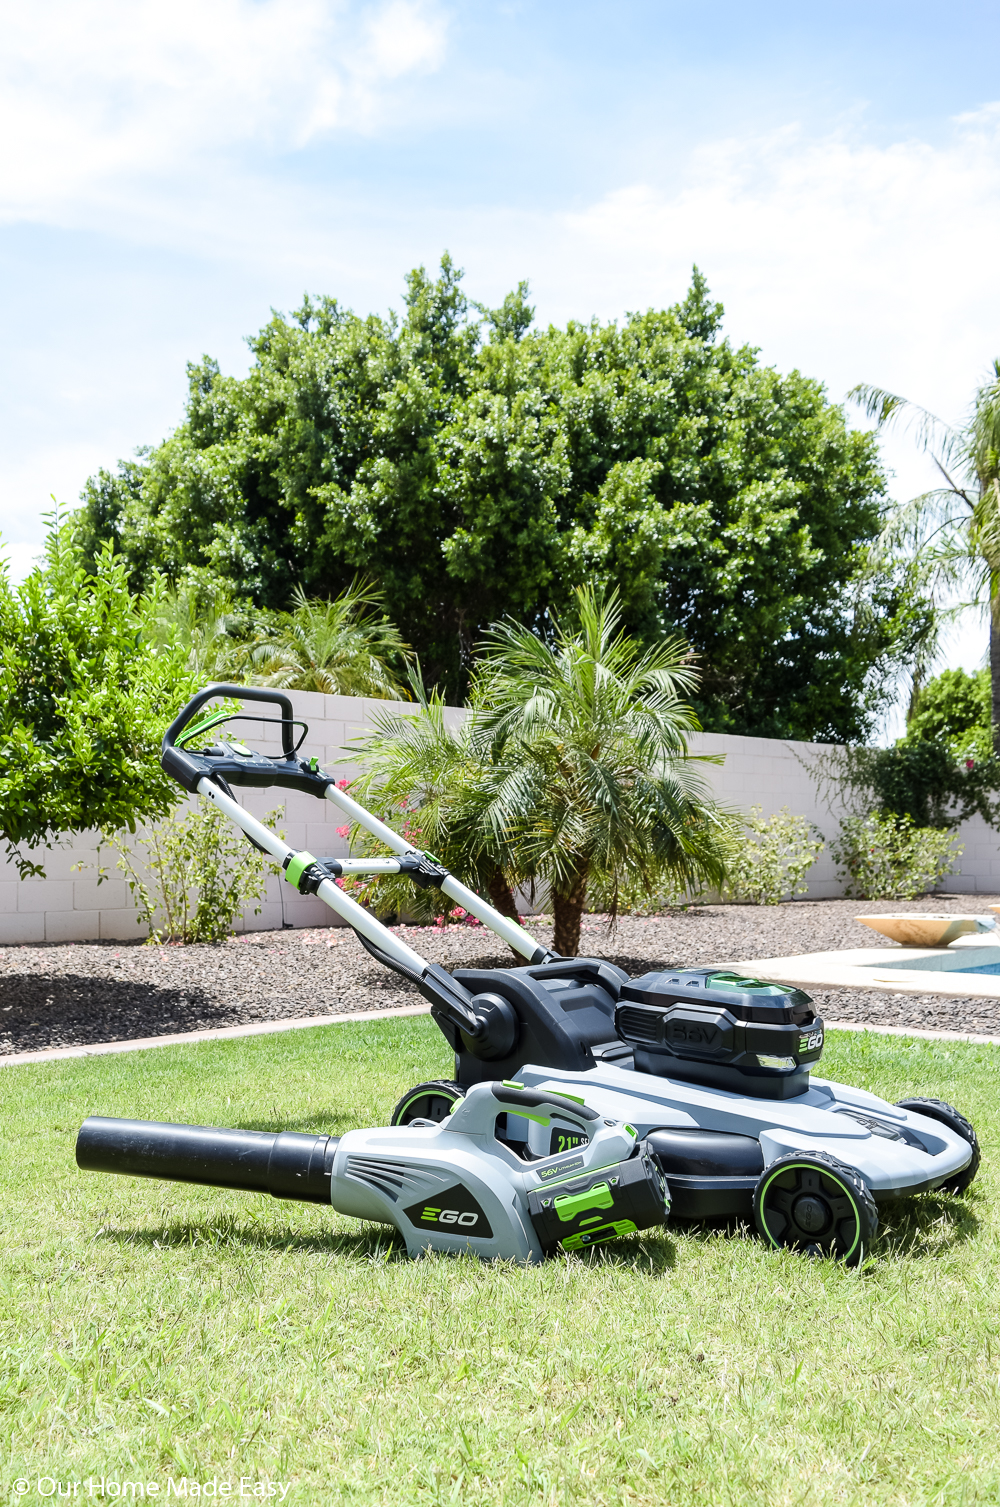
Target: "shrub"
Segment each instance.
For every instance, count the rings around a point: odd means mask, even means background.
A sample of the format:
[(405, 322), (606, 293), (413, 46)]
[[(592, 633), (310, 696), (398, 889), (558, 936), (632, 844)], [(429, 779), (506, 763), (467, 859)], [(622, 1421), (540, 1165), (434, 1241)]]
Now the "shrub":
[(146, 628), (159, 603), (159, 586), (144, 601), (130, 597), (124, 563), (105, 546), (89, 571), (84, 569), (72, 529), (56, 521), (47, 538), (45, 557), (20, 586), (12, 586), (0, 559), (0, 847), (24, 877), (45, 873), (23, 850), (50, 844), (55, 834), (101, 827), (129, 827), (167, 815), (177, 801), (178, 789), (159, 767), (162, 733), (194, 685), (178, 652), (147, 643)]
[[(216, 808), (201, 804), (194, 809), (165, 820), (130, 841), (123, 829), (102, 836), (102, 842), (117, 851), (117, 868), (124, 873), (138, 912), (137, 923), (149, 926), (150, 942), (217, 943), (231, 934), (234, 918), (262, 897), (266, 880), (265, 866), (270, 860), (249, 844)], [(273, 825), (282, 814), (280, 808), (265, 815), (264, 824)], [(145, 849), (145, 856), (140, 860), (137, 849)], [(259, 914), (261, 905), (255, 904), (252, 913)], [(98, 882), (108, 877), (102, 869)]]
[(939, 828), (915, 826), (910, 817), (873, 812), (866, 815), (845, 817), (838, 838), (830, 847), (845, 881), (848, 896), (866, 899), (912, 899), (937, 886), (946, 875), (952, 872), (964, 849), (962, 844), (955, 845), (954, 833)]
[(822, 835), (802, 816), (790, 814), (787, 806), (765, 819), (761, 805), (755, 805), (740, 825), (734, 824), (732, 846), (727, 858), (728, 881), (723, 893), (726, 899), (754, 904), (777, 904), (783, 899), (803, 895), (808, 891), (804, 876), (825, 846)]

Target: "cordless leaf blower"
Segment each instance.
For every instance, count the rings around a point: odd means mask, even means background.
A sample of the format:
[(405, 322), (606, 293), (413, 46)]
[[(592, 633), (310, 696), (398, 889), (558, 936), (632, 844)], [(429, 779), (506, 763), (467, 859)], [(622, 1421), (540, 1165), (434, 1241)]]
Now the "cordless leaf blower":
[[(584, 1245), (657, 1222), (668, 1206), (681, 1219), (752, 1218), (765, 1243), (858, 1262), (876, 1237), (879, 1205), (922, 1192), (964, 1193), (976, 1176), (981, 1156), (974, 1128), (955, 1108), (933, 1097), (889, 1103), (870, 1093), (812, 1076), (824, 1046), (824, 1025), (803, 991), (719, 968), (657, 970), (636, 978), (598, 958), (560, 958), (353, 800), (315, 760), (300, 758), (291, 703), (281, 692), (215, 684), (200, 692), (181, 712), (163, 739), (162, 766), (184, 789), (212, 803), (277, 862), (298, 892), (315, 894), (352, 928), (372, 956), (416, 985), (455, 1056), (455, 1077), (416, 1085), (398, 1101), (390, 1130), (351, 1132), (329, 1153), (330, 1200), (339, 1210), (386, 1220), (404, 1233), (408, 1249), (474, 1247), (482, 1235), (441, 1234), (442, 1223), (482, 1210), (503, 1249), (533, 1259), (557, 1242)], [(509, 944), (525, 961), (513, 968), (448, 970), (429, 963), (340, 889), (337, 878), (380, 873), (406, 874), (419, 886), (435, 886)], [(329, 801), (385, 845), (391, 857), (361, 860), (325, 858), (292, 850), (239, 805), (232, 786), (292, 788)], [(420, 1206), (439, 1215), (407, 1222), (425, 1190), (405, 1204), (355, 1169), (378, 1143), (405, 1188), (403, 1147), (437, 1148), (448, 1158), (474, 1143), (485, 1164), (522, 1180), (503, 1220), (467, 1161), (449, 1163), (448, 1204), (437, 1195)], [(194, 721), (207, 702), (233, 700), (273, 703), (281, 726), (282, 754), (273, 758), (209, 733), (249, 713), (216, 710)], [(183, 1172), (128, 1165), (138, 1130), (133, 1122), (88, 1121), (81, 1132), (81, 1167), (185, 1178)], [(584, 1208), (588, 1229), (563, 1221), (536, 1181), (548, 1164), (569, 1179), (556, 1200), (591, 1197), (591, 1171), (607, 1205)], [(603, 1135), (624, 1126), (634, 1138), (631, 1159), (615, 1148), (618, 1184), (587, 1160)], [(468, 1131), (464, 1108), (486, 1102), (491, 1095), (492, 1130)], [(646, 1214), (619, 1210), (617, 1199), (639, 1183), (646, 1188)], [(229, 1133), (176, 1127), (195, 1138), (193, 1145), (226, 1147)], [(185, 1179), (226, 1184), (222, 1149), (205, 1176)], [(89, 1161), (93, 1126), (115, 1126)], [(275, 1177), (290, 1141), (274, 1141)], [(520, 1245), (506, 1227), (515, 1214), (524, 1235)], [(656, 1170), (666, 1182), (659, 1203), (653, 1192)], [(588, 1114), (551, 1109), (575, 1100)], [(150, 1127), (153, 1142), (172, 1127)], [(626, 1163), (638, 1183), (621, 1181)]]
[[(631, 1126), (604, 1117), (566, 1094), (535, 1091), (513, 1083), (489, 1082), (475, 1085), (443, 1123), (415, 1120), (402, 1127), (351, 1131), (341, 1137), (284, 1132), (278, 1134), (92, 1117), (79, 1130), (76, 1153), (80, 1168), (267, 1193), (277, 1197), (332, 1205), (336, 1212), (395, 1227), (413, 1258), (428, 1250), (537, 1262), (557, 1249), (582, 1250), (665, 1222), (670, 1201), (662, 1171)], [(503, 1137), (508, 1115), (524, 1119), (574, 1144), (574, 1152), (529, 1161)]]

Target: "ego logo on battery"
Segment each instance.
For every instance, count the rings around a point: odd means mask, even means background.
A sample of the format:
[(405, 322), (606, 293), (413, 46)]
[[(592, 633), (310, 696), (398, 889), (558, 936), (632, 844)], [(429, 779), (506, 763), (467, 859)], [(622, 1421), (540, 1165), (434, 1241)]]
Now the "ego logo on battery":
[(452, 1234), (473, 1235), (478, 1238), (492, 1238), (492, 1230), (484, 1210), (465, 1185), (458, 1184), (404, 1210), (411, 1223), (424, 1229), (433, 1228)]
[(812, 1051), (822, 1048), (824, 1040), (824, 1033), (822, 1029), (817, 1029), (807, 1035), (803, 1035), (800, 1039), (799, 1049), (800, 1053)]

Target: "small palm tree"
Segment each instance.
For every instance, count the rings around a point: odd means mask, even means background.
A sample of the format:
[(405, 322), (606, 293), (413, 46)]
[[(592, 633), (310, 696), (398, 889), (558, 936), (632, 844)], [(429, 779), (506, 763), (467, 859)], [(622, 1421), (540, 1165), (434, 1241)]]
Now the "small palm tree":
[(405, 664), (411, 650), (385, 615), (382, 592), (370, 584), (357, 579), (335, 601), (309, 600), (299, 586), (295, 588), (293, 611), (281, 615), (248, 647), (246, 668), (249, 683), (276, 688), (388, 699), (407, 699), (406, 689), (391, 666), (393, 661)]
[(883, 389), (865, 383), (858, 386), (849, 394), (881, 428), (902, 418), (916, 421), (916, 439), (921, 448), (932, 456), (945, 484), (899, 506), (888, 518), (883, 540), (890, 546), (903, 541), (918, 558), (925, 579), (951, 587), (972, 582), (973, 604), (989, 607), (990, 634), (991, 712), (995, 742), (1000, 728), (1000, 360), (994, 360), (992, 376), (978, 390), (968, 419), (958, 428), (949, 427), (925, 409)]
[(154, 593), (147, 602), (146, 633), (159, 650), (181, 646), (186, 653), (187, 665), (199, 683), (242, 679), (242, 669), (247, 653), (247, 641), (253, 633), (254, 621), (252, 609), (233, 602), (225, 593), (197, 583), (186, 583), (178, 587)]
[(597, 878), (616, 912), (618, 891), (642, 886), (649, 894), (667, 876), (688, 885), (721, 884), (725, 876), (720, 840), (726, 824), (698, 769), (705, 761), (688, 755), (686, 735), (700, 726), (685, 697), (695, 689), (699, 678), (683, 641), (671, 638), (644, 652), (638, 642), (620, 631), (621, 611), (615, 594), (605, 602), (587, 587), (575, 592), (579, 624), (575, 632), (555, 621), (551, 644), (511, 620), (494, 627), (485, 639), (473, 689), (474, 716), (469, 742), (485, 769), (474, 796), (481, 841), (504, 854), (518, 881), (546, 881), (553, 901), (556, 952), (576, 954), (589, 882)]
[[(389, 825), (407, 836), (415, 846), (431, 852), (468, 885), (486, 894), (502, 914), (518, 919), (513, 891), (507, 871), (512, 862), (501, 843), (483, 841), (488, 837), (478, 817), (485, 769), (471, 749), (472, 720), (446, 707), (439, 692), (427, 693), (416, 669), (409, 680), (418, 705), (413, 713), (376, 713), (371, 732), (353, 745), (365, 770), (351, 783), (351, 793)], [(448, 907), (433, 890), (414, 894), (409, 881), (382, 877), (366, 883), (366, 895), (380, 911), (408, 911), (427, 916)], [(359, 830), (351, 835), (363, 853), (380, 852), (379, 844)]]

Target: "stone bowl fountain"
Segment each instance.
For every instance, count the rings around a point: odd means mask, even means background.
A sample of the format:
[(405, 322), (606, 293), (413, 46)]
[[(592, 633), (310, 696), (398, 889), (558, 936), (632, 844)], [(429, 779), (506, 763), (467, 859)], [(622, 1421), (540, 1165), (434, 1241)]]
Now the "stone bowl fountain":
[[(862, 916), (855, 918), (862, 924), (904, 946), (929, 948), (947, 946), (961, 936), (995, 930), (997, 923), (996, 917), (918, 912)], [(1000, 913), (1000, 907), (989, 908)]]

